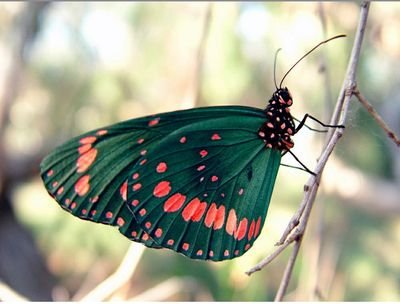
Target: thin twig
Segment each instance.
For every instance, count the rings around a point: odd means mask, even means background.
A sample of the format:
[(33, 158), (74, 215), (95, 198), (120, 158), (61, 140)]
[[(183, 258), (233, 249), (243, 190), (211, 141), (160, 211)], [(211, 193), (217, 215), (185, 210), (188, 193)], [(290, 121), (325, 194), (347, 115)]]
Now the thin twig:
[[(300, 241), (305, 230), (317, 192), (321, 175), (326, 163), (336, 144), (343, 133), (343, 128), (335, 128), (332, 132), (324, 148), (314, 171), (318, 175), (310, 177), (305, 187), (305, 194), (299, 209), (289, 223), (287, 228), (278, 244), (296, 242), (293, 253), (289, 261), (277, 295), (276, 300), (282, 299), (287, 289), (298, 252), (300, 245)], [(365, 30), (369, 7), (369, 2), (366, 1), (361, 4), (361, 10), (359, 23), (345, 79), (340, 92), (334, 113), (331, 119), (331, 124), (344, 124), (346, 120), (349, 104), (353, 89), (355, 85), (356, 69), (360, 53), (363, 36)], [(254, 272), (248, 271), (247, 274), (251, 274)], [(283, 251), (279, 249), (279, 253)], [(277, 253), (274, 258), (279, 255)]]
[(277, 293), (275, 297), (274, 301), (281, 301), (286, 293), (287, 287), (289, 283), (297, 256), (301, 245), (302, 237), (300, 236), (295, 242), (292, 254), (289, 259), (286, 267)]
[(116, 291), (127, 282), (128, 282), (134, 273), (137, 265), (146, 247), (139, 243), (132, 243), (129, 248), (118, 268), (115, 272), (102, 282), (98, 285), (90, 292), (81, 299), (81, 301), (85, 301), (96, 302), (101, 301), (106, 299)]
[[(335, 124), (344, 125), (347, 117), (347, 112), (352, 94), (356, 84), (356, 73), (355, 73), (360, 53), (363, 35), (365, 30), (369, 6), (369, 1), (364, 1), (361, 6), (361, 11), (359, 23), (357, 30), (357, 34), (354, 43), (345, 78), (336, 105), (334, 113), (331, 120), (331, 124)], [(336, 128), (330, 132), (333, 132), (331, 136), (328, 135), (329, 138), (325, 146), (314, 171), (317, 175), (317, 177), (321, 174), (329, 156), (337, 142), (342, 135), (344, 130), (340, 128)], [(306, 184), (305, 189), (306, 193), (298, 211), (295, 215), (299, 215), (301, 216), (306, 205), (310, 198), (310, 194), (319, 183), (319, 179), (312, 175)], [(286, 240), (291, 231), (296, 227), (300, 221), (300, 217), (295, 217), (294, 215), (288, 226), (291, 229), (287, 229), (282, 237), (280, 242)]]
[(213, 299), (211, 295), (203, 288), (202, 284), (195, 279), (191, 277), (172, 277), (156, 285), (140, 294), (133, 297), (128, 300), (128, 302), (160, 301), (165, 301), (172, 298), (174, 295), (183, 293), (188, 294), (192, 297), (198, 294), (206, 295), (208, 301), (212, 301)]
[(245, 272), (247, 275), (251, 275), (253, 273), (261, 270), (262, 269), (276, 258), (286, 247), (290, 245), (290, 243), (288, 242), (281, 245), (271, 254), (265, 258), (260, 262), (252, 268)]
[[(361, 47), (366, 26), (370, 3), (368, 0), (361, 3), (361, 9), (359, 23), (357, 28), (356, 35), (345, 79), (342, 86), (341, 93), (337, 102), (337, 106), (331, 121), (338, 121), (339, 124), (344, 125), (346, 120), (351, 97), (356, 84), (356, 72), (361, 49)], [(300, 243), (301, 237), (304, 233), (319, 186), (319, 180), (327, 161), (335, 146), (342, 135), (344, 130), (341, 128), (336, 128), (327, 143), (319, 159), (315, 172), (317, 173), (317, 177), (311, 176), (308, 183), (310, 191), (306, 192), (305, 198), (309, 198), (303, 218), (300, 221), (300, 226), (296, 229), (294, 237), (290, 237), (296, 241), (295, 248), (300, 247)], [(298, 250), (294, 250), (290, 260), (289, 260), (275, 300), (281, 300), (286, 292), (295, 262), (298, 255)], [(336, 119), (335, 115), (339, 115)]]
[(400, 140), (396, 135), (387, 125), (381, 117), (373, 107), (357, 88), (353, 89), (353, 93), (357, 98), (361, 104), (362, 104), (375, 120), (378, 124), (387, 134), (389, 138), (393, 140), (394, 143), (398, 146), (400, 146)]

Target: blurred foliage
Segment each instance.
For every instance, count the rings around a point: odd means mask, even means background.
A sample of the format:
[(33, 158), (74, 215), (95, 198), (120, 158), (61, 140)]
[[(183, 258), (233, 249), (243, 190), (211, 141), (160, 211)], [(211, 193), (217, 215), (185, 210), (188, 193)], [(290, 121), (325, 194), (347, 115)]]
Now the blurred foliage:
[[(51, 4), (41, 22), (41, 30), (30, 52), (26, 53), (27, 64), (20, 92), (12, 106), (4, 144), (11, 155), (29, 155), (46, 153), (74, 135), (121, 120), (194, 106), (193, 100), (187, 98), (193, 82), (197, 51), (202, 31), (207, 3), (100, 3), (95, 2), (79, 3), (56, 2)], [(322, 53), (326, 55), (333, 101), (343, 80), (358, 18), (358, 3), (322, 3), (327, 21), (327, 33), (323, 32), (318, 10), (318, 3), (259, 3), (213, 3), (209, 34), (206, 40), (203, 72), (201, 76), (199, 106), (230, 104), (264, 107), (273, 91), (273, 60), (277, 48), (283, 48), (277, 60), (277, 77), (278, 81), (296, 60), (323, 38), (345, 32), (349, 38), (331, 42), (302, 62), (285, 80), (294, 97), (293, 113), (300, 119), (307, 112), (319, 118), (324, 114), (324, 81), (319, 69)], [(400, 226), (397, 215), (382, 216), (348, 205), (335, 195), (322, 195), (317, 204), (324, 204), (324, 222), (321, 255), (329, 261), (318, 269), (318, 273), (309, 273), (310, 261), (303, 255), (296, 266), (289, 299), (307, 297), (295, 286), (305, 273), (310, 276), (334, 274), (325, 282), (329, 288), (321, 291), (325, 300), (400, 300), (400, 236)], [(299, 203), (307, 175), (294, 169), (282, 168), (279, 174), (266, 224), (258, 241), (249, 253), (233, 261), (218, 263), (192, 261), (168, 250), (146, 250), (132, 281), (130, 297), (174, 276), (193, 277), (215, 300), (251, 301), (272, 300), (278, 287), (289, 252), (285, 253), (265, 269), (249, 278), (243, 273), (270, 252)], [(130, 243), (113, 228), (81, 221), (62, 211), (48, 195), (38, 176), (33, 180), (21, 183), (15, 191), (14, 200), (18, 217), (31, 231), (39, 245), (51, 270), (61, 279), (60, 284), (73, 296), (90, 271), (97, 271), (96, 284), (116, 268)], [(399, 103), (400, 40), (398, 36), (400, 4), (375, 2), (371, 5), (369, 21), (358, 72), (358, 82), (360, 89), (379, 111), (387, 104)], [(366, 174), (395, 182), (395, 156), (390, 149), (392, 144), (360, 105), (353, 101), (345, 135), (337, 147), (334, 157)], [(14, 38), (13, 20), (24, 3), (0, 3), (0, 66), (7, 67), (13, 62), (9, 47)], [(296, 136), (294, 152), (309, 166), (313, 165), (321, 147), (321, 137), (305, 130)], [(316, 228), (314, 222), (304, 243), (306, 249), (314, 239)], [(399, 118), (391, 123), (399, 135)], [(190, 300), (181, 293), (174, 300)], [(337, 264), (328, 257), (338, 255)], [(2, 83), (7, 69), (0, 76)], [(195, 300), (204, 299), (200, 293)], [(323, 183), (333, 182), (324, 178)]]

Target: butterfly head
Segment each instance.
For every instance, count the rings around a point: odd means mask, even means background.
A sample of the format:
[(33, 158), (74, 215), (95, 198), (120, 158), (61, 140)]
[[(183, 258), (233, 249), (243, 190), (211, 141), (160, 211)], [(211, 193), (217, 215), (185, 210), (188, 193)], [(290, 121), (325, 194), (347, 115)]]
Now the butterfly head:
[(280, 88), (274, 92), (273, 96), (272, 97), (269, 102), (271, 104), (276, 104), (280, 106), (281, 107), (285, 108), (289, 107), (293, 104), (293, 100), (291, 95), (287, 87), (283, 87), (285, 88)]

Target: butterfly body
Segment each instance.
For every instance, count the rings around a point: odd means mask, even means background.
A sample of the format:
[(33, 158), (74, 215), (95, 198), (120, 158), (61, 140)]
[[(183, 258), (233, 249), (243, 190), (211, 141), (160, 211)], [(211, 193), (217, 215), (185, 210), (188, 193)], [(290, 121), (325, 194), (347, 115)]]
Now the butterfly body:
[(268, 118), (261, 127), (258, 134), (264, 141), (267, 148), (273, 148), (281, 151), (290, 150), (294, 145), (291, 136), (295, 134), (296, 130), (292, 116), (291, 116), (289, 107), (293, 104), (292, 98), (287, 88), (282, 89), (278, 89), (272, 96), (265, 110), (265, 112)]
[(154, 248), (168, 248), (195, 259), (224, 260), (239, 256), (248, 250), (259, 235), (266, 216), (280, 162), (282, 149), (270, 148), (259, 132), (272, 120), (267, 113), (270, 108), (263, 110), (249, 107), (233, 106), (220, 106), (178, 111), (134, 119), (89, 132), (68, 141), (44, 159), (41, 165), (42, 177), (48, 191), (63, 208), (79, 218), (119, 227), (120, 232), (130, 239)]

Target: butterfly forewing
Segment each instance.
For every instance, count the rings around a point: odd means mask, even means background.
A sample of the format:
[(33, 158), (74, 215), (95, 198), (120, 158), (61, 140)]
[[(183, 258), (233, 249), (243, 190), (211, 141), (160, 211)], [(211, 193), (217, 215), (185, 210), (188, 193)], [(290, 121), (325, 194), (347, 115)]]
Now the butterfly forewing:
[(226, 111), (222, 117), (208, 118), (181, 128), (169, 134), (151, 151), (137, 162), (128, 181), (128, 203), (140, 227), (147, 232), (154, 241), (162, 246), (182, 253), (187, 256), (197, 259), (209, 259), (217, 261), (236, 257), (241, 255), (250, 248), (259, 234), (265, 218), (279, 165), (281, 155), (279, 151), (266, 148), (264, 142), (257, 136), (257, 131), (266, 118), (261, 110), (252, 109), (251, 111), (234, 115)]

